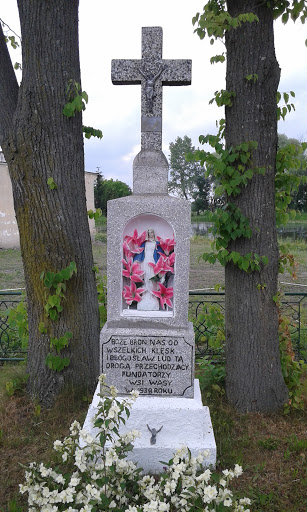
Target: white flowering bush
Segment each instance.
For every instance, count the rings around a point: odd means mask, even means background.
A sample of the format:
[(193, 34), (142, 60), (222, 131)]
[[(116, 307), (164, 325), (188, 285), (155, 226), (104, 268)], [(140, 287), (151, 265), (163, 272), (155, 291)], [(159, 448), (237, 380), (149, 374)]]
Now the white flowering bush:
[(228, 488), (228, 484), (232, 479), (241, 475), (243, 469), (237, 465), (231, 470), (224, 470), (219, 477), (208, 469), (204, 469), (204, 461), (209, 452), (200, 453), (197, 457), (193, 457), (187, 447), (180, 448), (169, 462), (165, 464), (164, 472), (159, 478), (148, 475), (142, 476), (140, 468), (127, 459), (127, 452), (133, 448), (133, 442), (140, 434), (136, 431), (131, 431), (124, 434), (119, 434), (120, 423), (125, 423), (125, 417), (129, 417), (131, 407), (139, 394), (134, 390), (128, 398), (118, 400), (116, 387), (105, 385), (105, 376), (100, 376), (103, 389), (94, 425), (100, 430), (96, 438), (82, 429), (78, 422), (73, 422), (70, 428), (70, 435), (62, 441), (56, 440), (53, 446), (59, 462), (52, 468), (40, 463), (32, 463), (26, 468), (25, 483), (20, 485), (20, 493), (28, 495), (29, 512), (80, 512), (198, 512), (217, 511), (249, 512), (250, 499), (236, 499)]

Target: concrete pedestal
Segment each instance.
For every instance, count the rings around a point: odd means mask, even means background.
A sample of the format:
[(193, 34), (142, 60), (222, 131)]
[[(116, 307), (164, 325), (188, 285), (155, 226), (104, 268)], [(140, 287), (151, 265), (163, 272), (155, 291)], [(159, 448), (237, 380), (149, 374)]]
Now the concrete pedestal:
[[(121, 432), (135, 429), (141, 432), (141, 437), (136, 439), (133, 452), (129, 453), (129, 459), (134, 461), (147, 473), (163, 473), (163, 465), (160, 461), (168, 462), (172, 458), (175, 451), (183, 445), (187, 446), (195, 457), (200, 451), (209, 450), (209, 457), (205, 462), (207, 466), (215, 466), (216, 460), (216, 446), (210, 416), (209, 408), (202, 405), (199, 381), (194, 380), (194, 398), (164, 397), (157, 397), (141, 396), (136, 400), (126, 425), (121, 427)], [(99, 384), (87, 415), (83, 428), (96, 435), (97, 433), (93, 426), (92, 420), (96, 413), (99, 400)], [(157, 434), (155, 444), (150, 443), (152, 435), (147, 426), (157, 431), (162, 428)]]

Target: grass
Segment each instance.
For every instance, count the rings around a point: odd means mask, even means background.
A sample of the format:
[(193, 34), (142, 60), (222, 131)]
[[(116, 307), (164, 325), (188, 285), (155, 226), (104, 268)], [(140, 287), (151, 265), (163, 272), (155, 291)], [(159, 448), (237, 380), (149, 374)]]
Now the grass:
[[(236, 463), (243, 464), (244, 473), (234, 484), (245, 495), (253, 499), (254, 503), (250, 510), (254, 512), (307, 512), (307, 463), (306, 459), (307, 447), (307, 412), (292, 413), (287, 416), (280, 414), (264, 415), (260, 414), (238, 415), (226, 403), (223, 391), (220, 387), (219, 390), (203, 394), (204, 403), (209, 405), (218, 449), (217, 465), (218, 469), (228, 468)], [(24, 469), (20, 464), (24, 465), (32, 461), (52, 462), (52, 445), (54, 440), (61, 439), (68, 434), (69, 426), (75, 418), (83, 423), (88, 407), (88, 397), (76, 394), (62, 394), (51, 409), (39, 409), (36, 403), (25, 394), (25, 376), (26, 370), (24, 365), (8, 366), (0, 366), (0, 512), (25, 512), (27, 508), (23, 497), (18, 494), (18, 484), (23, 482)], [(224, 269), (219, 265), (211, 266), (200, 257), (211, 248), (208, 238), (194, 237), (191, 242), (190, 275), (190, 289), (211, 288), (217, 283), (224, 283)], [(24, 284), (20, 251), (0, 251), (0, 288), (18, 287)], [(307, 243), (297, 242), (289, 242), (291, 250), (300, 263), (297, 281), (307, 284)], [(106, 271), (106, 243), (97, 241), (93, 245), (94, 260), (103, 275)], [(14, 382), (15, 392), (13, 396), (8, 396), (7, 390), (13, 389), (5, 383)], [(289, 281), (289, 277), (281, 276), (281, 280)]]
[(0, 455), (1, 465), (0, 508), (1, 512), (15, 512), (14, 502), (21, 507), (20, 512), (27, 510), (25, 502), (18, 492), (18, 484), (24, 482), (24, 467), (20, 465), (25, 465), (33, 461), (40, 461), (49, 462), (53, 460), (52, 444), (55, 439), (65, 437), (69, 431), (69, 426), (74, 419), (83, 422), (88, 408), (88, 402), (87, 397), (64, 393), (60, 396), (52, 409), (40, 410), (36, 403), (27, 396), (24, 389), (20, 389), (12, 396), (7, 396), (5, 384), (17, 378), (22, 379), (26, 371), (25, 366), (5, 366), (0, 369)]
[[(252, 512), (306, 512), (307, 502), (307, 466), (306, 462), (307, 444), (306, 426), (307, 418), (306, 412), (297, 413), (286, 416), (279, 414), (265, 414), (238, 415), (227, 405), (222, 392), (203, 394), (204, 403), (209, 405), (218, 450), (217, 465), (218, 470), (229, 468), (238, 463), (243, 466), (244, 473), (234, 484), (236, 489), (253, 500)], [(18, 494), (18, 484), (24, 481), (24, 465), (32, 461), (53, 462), (52, 444), (57, 439), (63, 439), (68, 433), (71, 422), (75, 419), (83, 423), (88, 407), (87, 397), (64, 393), (51, 409), (42, 410), (20, 389), (12, 396), (7, 396), (5, 389), (5, 382), (18, 378), (22, 379), (25, 374), (25, 366), (5, 366), (0, 369), (0, 451), (1, 468), (0, 507), (1, 512), (23, 512), (27, 510), (24, 498)]]
[(228, 468), (237, 463), (243, 464), (244, 474), (235, 483), (235, 488), (253, 500), (252, 511), (289, 512), (307, 512), (307, 466), (306, 462), (307, 446), (307, 439), (306, 426), (307, 416), (306, 412), (293, 414), (286, 416), (279, 414), (266, 415), (262, 414), (238, 415), (226, 404), (223, 396), (215, 395), (210, 398), (209, 402), (212, 421), (218, 449), (218, 469)]

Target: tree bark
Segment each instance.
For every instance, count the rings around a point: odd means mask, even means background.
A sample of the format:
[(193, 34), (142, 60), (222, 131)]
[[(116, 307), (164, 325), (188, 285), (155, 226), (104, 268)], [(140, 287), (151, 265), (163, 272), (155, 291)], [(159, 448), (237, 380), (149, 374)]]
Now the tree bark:
[[(259, 18), (259, 22), (245, 23), (239, 28), (230, 30), (226, 35), (227, 63), (226, 89), (236, 93), (232, 107), (226, 107), (226, 127), (225, 136), (227, 148), (249, 141), (258, 141), (258, 147), (253, 153), (253, 167), (265, 167), (265, 175), (255, 174), (249, 183), (236, 198), (227, 198), (238, 206), (244, 215), (249, 218), (253, 234), (250, 239), (242, 237), (230, 243), (228, 249), (242, 254), (255, 253), (261, 256), (267, 256), (270, 261), (257, 272), (246, 273), (232, 263), (228, 263), (225, 270), (226, 311), (226, 390), (228, 401), (240, 412), (271, 412), (280, 409), (287, 400), (287, 389), (281, 373), (278, 333), (278, 312), (273, 297), (277, 292), (278, 264), (278, 250), (275, 219), (275, 202), (274, 183), (277, 142), (276, 96), (280, 75), (280, 71), (275, 54), (272, 10), (263, 2), (252, 0), (227, 0), (228, 12), (234, 17), (241, 13), (254, 12)], [(247, 81), (246, 76), (255, 73), (259, 76), (255, 81)]]
[[(98, 304), (86, 207), (84, 172), (84, 156), (81, 112), (70, 119), (63, 116), (62, 110), (67, 100), (67, 87), (70, 79), (80, 83), (80, 71), (78, 41), (78, 0), (18, 0), (22, 37), (22, 83), (18, 89), (2, 32), (0, 39), (0, 54), (2, 71), (0, 75), (0, 119), (2, 128), (0, 141), (9, 169), (12, 182), (15, 211), (19, 230), (26, 285), (29, 325), (28, 371), (29, 375), (28, 386), (29, 392), (43, 404), (49, 406), (64, 387), (93, 391), (99, 371), (99, 323)], [(63, 302), (63, 311), (56, 322), (46, 321), (44, 307), (46, 300), (44, 286), (40, 276), (43, 271), (57, 272), (68, 266), (71, 261), (76, 261), (77, 273), (67, 283), (66, 298)], [(69, 366), (60, 372), (50, 370), (45, 363), (46, 356), (50, 351), (50, 336), (58, 338), (68, 331), (72, 332), (73, 336), (68, 347), (60, 354), (70, 358)], [(41, 334), (37, 326), (43, 321), (48, 325), (48, 334)], [(47, 181), (51, 176), (58, 187), (53, 190), (49, 188)]]

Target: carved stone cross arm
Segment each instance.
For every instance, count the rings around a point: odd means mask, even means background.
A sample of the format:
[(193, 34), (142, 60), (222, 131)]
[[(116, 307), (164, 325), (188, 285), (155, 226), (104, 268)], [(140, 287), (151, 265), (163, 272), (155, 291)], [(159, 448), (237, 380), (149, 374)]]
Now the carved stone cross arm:
[(162, 142), (162, 92), (163, 86), (170, 86), (191, 85), (191, 60), (162, 59), (162, 27), (142, 27), (142, 59), (116, 60), (112, 60), (112, 69), (111, 73), (113, 85), (128, 85), (141, 84), (141, 128), (142, 136), (141, 141), (142, 149), (152, 149), (161, 150)]

